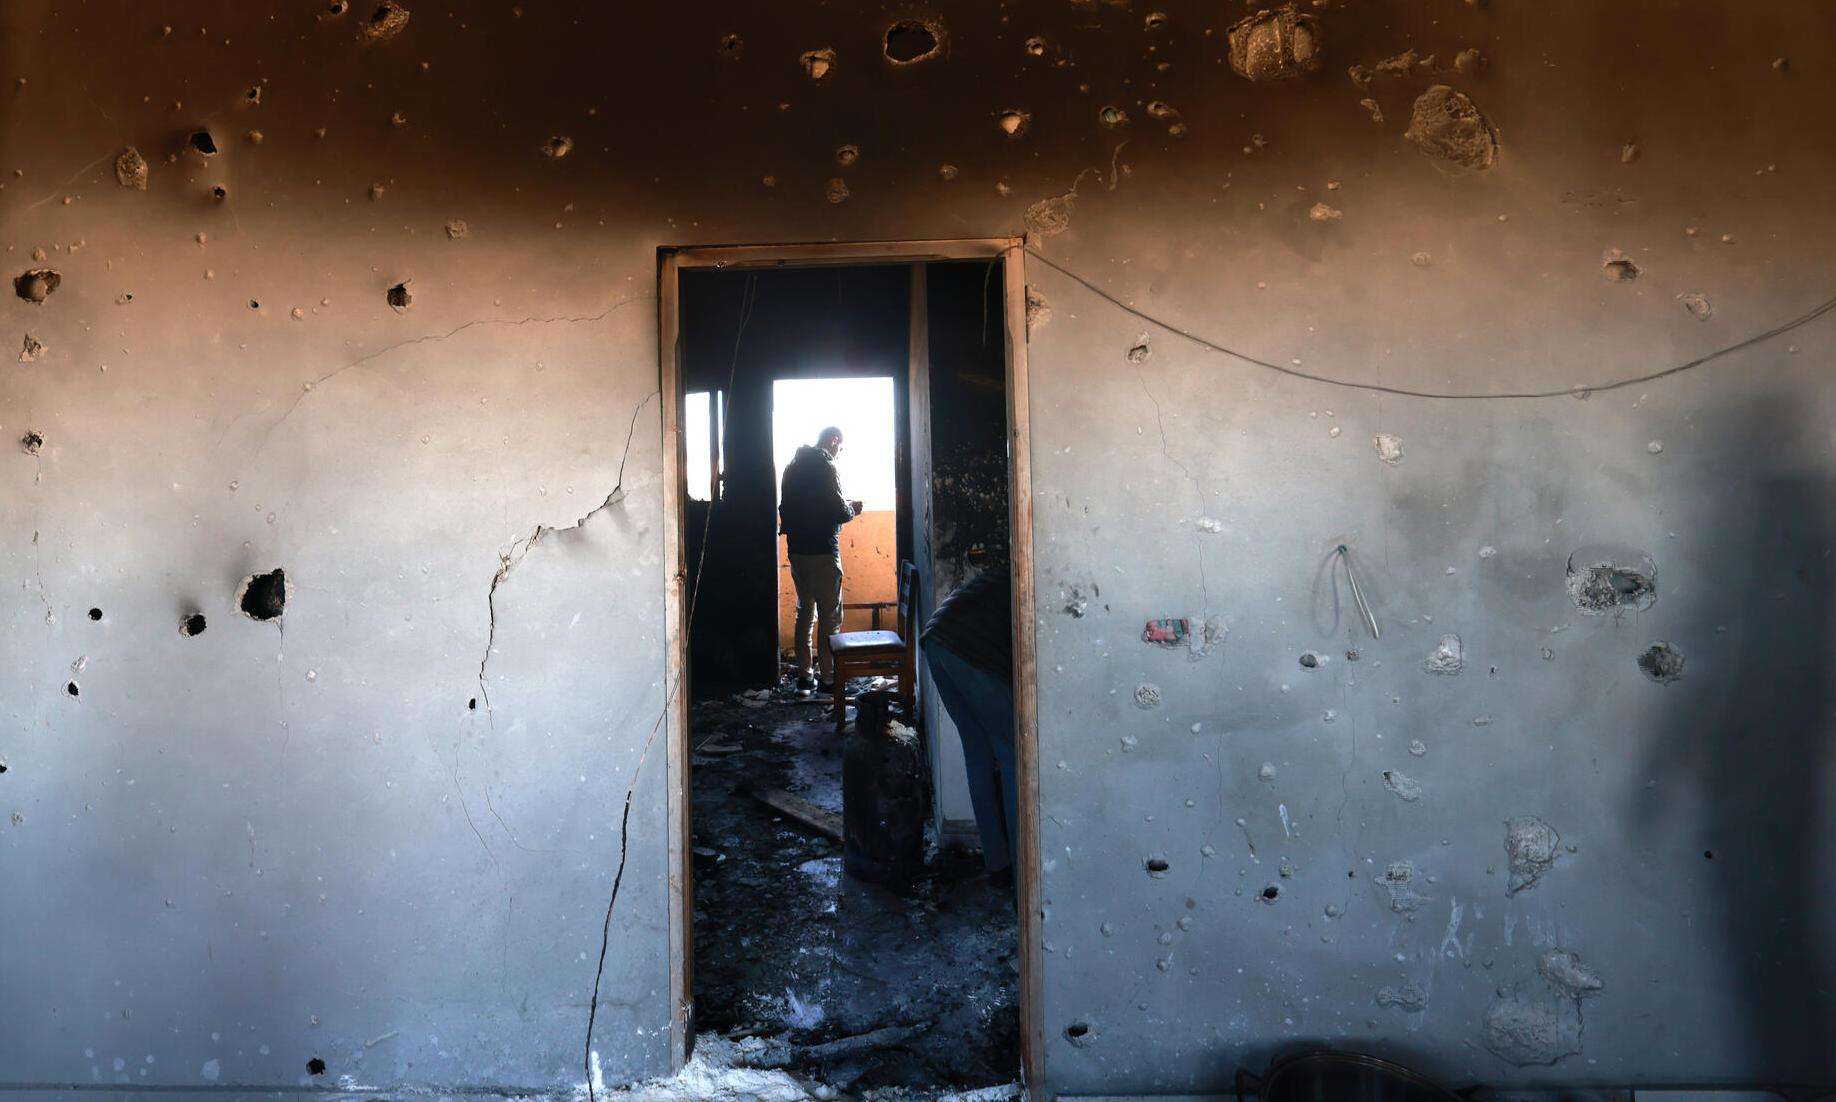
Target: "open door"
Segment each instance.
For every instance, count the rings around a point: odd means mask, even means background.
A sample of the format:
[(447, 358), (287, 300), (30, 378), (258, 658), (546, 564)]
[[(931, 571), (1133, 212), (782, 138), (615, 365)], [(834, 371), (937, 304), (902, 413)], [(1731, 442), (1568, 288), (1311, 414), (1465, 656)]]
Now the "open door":
[[(690, 711), (689, 644), (695, 618), (685, 522), (690, 464), (684, 450), (686, 398), (681, 274), (694, 270), (773, 271), (816, 267), (908, 265), (910, 298), (909, 357), (899, 382), (906, 395), (907, 451), (899, 457), (910, 500), (909, 553), (921, 571), (918, 625), (960, 576), (978, 542), (1004, 541), (1012, 572), (1014, 741), (1018, 818), (1013, 902), (1018, 956), (1018, 1065), (1013, 1071), (1032, 1087), (1041, 1083), (1040, 920), (1030, 475), (1027, 437), (1024, 248), (1018, 239), (664, 250), (660, 257), (659, 319), (666, 484), (676, 490), (665, 495), (666, 679), (670, 699), (665, 715), (670, 807), (672, 1049), (677, 1067), (687, 1062), (696, 1026), (694, 951), (696, 914), (695, 861), (715, 861), (695, 836), (693, 765), (696, 760), (690, 737), (705, 750), (707, 734), (696, 735)], [(960, 785), (950, 793), (963, 764), (952, 731), (927, 720), (939, 808), (935, 818), (946, 841), (975, 827)], [(962, 449), (951, 433), (965, 431), (973, 422), (987, 428), (985, 447), (1004, 473), (982, 491), (980, 514), (989, 531), (978, 537), (964, 525)], [(733, 424), (746, 383), (722, 390), (702, 380), (696, 393), (708, 393), (707, 425)], [(693, 465), (711, 509), (719, 509), (723, 452), (717, 439)], [(974, 315), (974, 328), (948, 324), (949, 339), (940, 339), (933, 302), (960, 316)], [(818, 1016), (792, 997), (813, 1032)], [(938, 437), (939, 402), (953, 422)], [(922, 714), (945, 719), (947, 713), (933, 702)], [(998, 489), (999, 517), (988, 515)], [(724, 458), (731, 472), (735, 452)]]

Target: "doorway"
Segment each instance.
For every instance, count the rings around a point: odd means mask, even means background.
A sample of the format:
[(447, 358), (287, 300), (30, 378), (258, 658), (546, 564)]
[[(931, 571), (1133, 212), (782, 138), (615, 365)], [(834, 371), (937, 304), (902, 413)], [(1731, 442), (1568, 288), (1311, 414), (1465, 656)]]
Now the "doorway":
[[(666, 485), (678, 487), (666, 516), (668, 741), (671, 841), (673, 1049), (678, 1066), (701, 1034), (727, 1045), (763, 1037), (814, 1078), (840, 1086), (969, 1087), (1039, 1077), (1038, 921), (1030, 497), (1026, 426), (1024, 288), (1019, 240), (665, 250), (661, 255), (660, 318)], [(933, 486), (930, 347), (943, 322), (930, 314), (928, 290), (952, 262), (970, 261), (984, 291), (965, 341), (993, 342), (981, 374), (1007, 412), (992, 427), (992, 448), (1004, 453), (1005, 560), (1011, 561), (1018, 850), (1013, 887), (980, 874), (980, 857), (934, 829), (920, 870), (905, 884), (872, 884), (841, 871), (840, 760), (862, 717), (851, 702), (838, 730), (830, 701), (801, 699), (779, 665), (784, 633), (775, 606), (734, 634), (721, 629), (765, 592), (777, 606), (782, 550), (774, 530), (767, 545), (771, 581), (758, 587), (752, 538), (775, 506), (780, 451), (810, 426), (779, 424), (778, 410), (857, 407), (811, 389), (842, 383), (859, 391), (868, 429), (844, 429), (851, 454), (879, 452), (844, 484), (889, 533), (860, 531), (896, 577), (919, 577), (918, 562), (934, 563), (933, 508), (953, 500), (948, 486)], [(850, 628), (898, 624), (898, 594), (866, 588), (878, 565), (845, 591)], [(758, 663), (750, 633), (759, 621), (772, 628), (769, 666)], [(868, 295), (897, 277), (897, 326), (888, 326), (889, 294)], [(921, 769), (924, 801), (933, 804), (936, 773)], [(795, 362), (772, 363), (775, 344), (784, 340)], [(921, 692), (906, 718), (916, 723), (928, 710)], [(865, 490), (892, 468), (891, 492)], [(938, 735), (926, 725), (919, 733), (934, 754)], [(1006, 922), (1006, 947), (988, 943)], [(923, 622), (908, 610), (905, 635)]]

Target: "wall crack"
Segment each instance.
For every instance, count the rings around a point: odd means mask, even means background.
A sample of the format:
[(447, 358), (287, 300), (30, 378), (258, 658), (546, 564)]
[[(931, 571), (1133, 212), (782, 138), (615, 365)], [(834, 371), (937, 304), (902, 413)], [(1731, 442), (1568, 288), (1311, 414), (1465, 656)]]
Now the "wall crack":
[(518, 319), (496, 318), (480, 318), (465, 322), (447, 331), (403, 340), (364, 355), (303, 384), (299, 392), (278, 419), (268, 427), (254, 453), (258, 455), (265, 449), (272, 434), (292, 416), (307, 396), (319, 387), (354, 369), (372, 362), (402, 348), (416, 345), (443, 342), (475, 327), (492, 326), (522, 327), (527, 325), (578, 324), (600, 321), (622, 308), (646, 296), (635, 295), (613, 303), (597, 314), (570, 316), (531, 316)]
[(478, 667), (477, 682), (487, 715), (492, 711), (488, 690), (488, 663), (493, 650), (498, 623), (494, 600), (498, 590), (510, 574), (539, 542), (549, 535), (579, 529), (598, 513), (623, 502), (625, 495), (623, 481), (638, 418), (651, 401), (661, 395), (659, 390), (644, 397), (635, 408), (631, 417), (615, 486), (599, 504), (569, 524), (557, 526), (538, 524), (529, 535), (517, 538), (508, 548), (500, 553), (498, 567), (492, 578), (487, 595), (488, 621), (487, 637)]

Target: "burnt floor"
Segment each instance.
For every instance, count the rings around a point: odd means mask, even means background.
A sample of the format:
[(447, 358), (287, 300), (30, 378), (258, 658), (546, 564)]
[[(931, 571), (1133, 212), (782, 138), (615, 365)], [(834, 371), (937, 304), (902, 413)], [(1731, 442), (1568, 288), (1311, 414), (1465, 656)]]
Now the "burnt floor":
[(842, 846), (753, 798), (753, 791), (784, 789), (840, 817), (842, 748), (828, 705), (787, 699), (782, 694), (761, 706), (747, 706), (737, 698), (696, 702), (692, 711), (695, 997), (698, 1033), (781, 1039), (799, 1053), (811, 1046), (898, 1026), (919, 1026), (914, 1038), (833, 1060), (802, 1060), (803, 1070), (843, 1090), (879, 1087), (964, 1088), (1012, 1082), (1018, 1071), (1017, 933), (1011, 888), (996, 888), (981, 871), (977, 855), (933, 854), (925, 876), (903, 897), (842, 874)]

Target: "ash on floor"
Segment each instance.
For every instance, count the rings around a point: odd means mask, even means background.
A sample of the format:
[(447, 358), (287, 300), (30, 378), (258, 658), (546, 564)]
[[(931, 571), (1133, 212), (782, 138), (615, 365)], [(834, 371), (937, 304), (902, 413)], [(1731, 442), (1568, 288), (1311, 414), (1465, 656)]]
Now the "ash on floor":
[(975, 1088), (1012, 1082), (1018, 1069), (1017, 931), (1011, 886), (997, 888), (981, 870), (979, 856), (934, 851), (919, 882), (904, 896), (842, 874), (842, 845), (762, 803), (753, 793), (782, 789), (838, 817), (842, 809), (842, 744), (827, 701), (802, 701), (781, 692), (696, 702), (692, 710), (695, 1002), (699, 1046), (721, 1036), (716, 1048), (737, 1043), (746, 1064), (799, 1070), (837, 1091), (878, 1093), (887, 1088), (922, 1090)]

